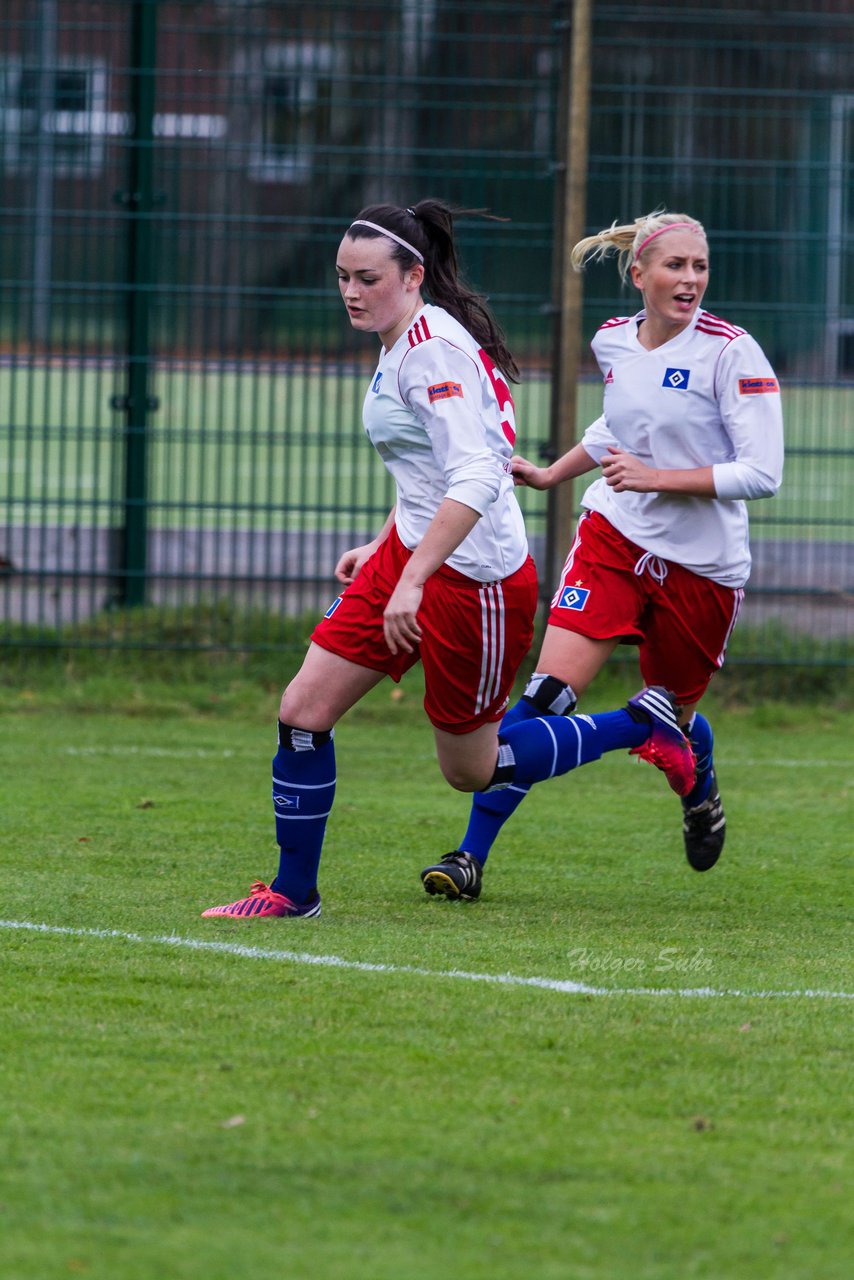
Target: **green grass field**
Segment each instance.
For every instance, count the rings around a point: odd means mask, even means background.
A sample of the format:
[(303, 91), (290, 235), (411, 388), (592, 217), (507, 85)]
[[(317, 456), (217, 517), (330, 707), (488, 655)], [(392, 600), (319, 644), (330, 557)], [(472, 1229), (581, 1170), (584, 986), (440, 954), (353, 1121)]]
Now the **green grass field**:
[[(361, 405), (370, 371), (327, 378), (321, 371), (297, 372), (191, 366), (157, 371), (152, 384), (161, 406), (151, 419), (149, 514), (150, 527), (316, 530), (341, 527), (342, 518), (371, 527), (393, 499), (387, 475), (365, 440), (361, 425)], [(114, 523), (122, 484), (122, 417), (110, 409), (110, 396), (122, 392), (119, 375), (107, 369), (54, 363), (29, 370), (0, 369), (0, 459), (8, 459), (0, 510), (11, 523), (76, 523), (101, 526)], [(757, 504), (752, 513), (752, 535), (840, 537), (850, 528), (854, 496), (854, 468), (839, 463), (850, 454), (854, 415), (854, 388), (801, 385), (784, 388), (788, 458), (785, 485), (773, 504)], [(534, 377), (515, 389), (519, 430), (517, 450), (535, 457), (549, 434), (550, 381)], [(596, 379), (580, 384), (577, 414), (579, 426), (587, 426), (601, 411), (601, 383)], [(521, 499), (535, 531), (545, 510), (545, 495), (528, 492)]]
[[(706, 876), (690, 871), (681, 850), (678, 803), (658, 773), (619, 754), (533, 792), (492, 857), (481, 902), (462, 906), (426, 898), (417, 871), (457, 841), (468, 803), (441, 782), (415, 679), (396, 700), (383, 687), (343, 721), (336, 736), (340, 783), (322, 870), (324, 913), (320, 921), (201, 921), (199, 912), (274, 872), (269, 776), (275, 695), (223, 676), (208, 687), (54, 674), (49, 680), (35, 669), (2, 687), (2, 1046), (4, 1119), (0, 1204), (4, 1280), (46, 1280), (78, 1273), (96, 1280), (525, 1280), (848, 1279), (852, 1253), (851, 933), (851, 722), (843, 709), (813, 705), (717, 707), (718, 757), (731, 831), (722, 863)], [(586, 707), (619, 705), (613, 678)]]

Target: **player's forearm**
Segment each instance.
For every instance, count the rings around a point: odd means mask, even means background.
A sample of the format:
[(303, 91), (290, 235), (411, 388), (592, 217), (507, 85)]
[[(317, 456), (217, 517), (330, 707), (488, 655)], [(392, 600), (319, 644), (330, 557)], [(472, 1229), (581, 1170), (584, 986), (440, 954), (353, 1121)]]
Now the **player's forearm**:
[(411, 556), (400, 578), (400, 583), (421, 587), (431, 575), (442, 565), (474, 528), (480, 518), (479, 512), (450, 498), (445, 498), (439, 507), (422, 540)]
[(549, 477), (549, 487), (580, 476), (595, 469), (598, 464), (582, 443), (578, 443), (551, 464), (547, 469)]
[(608, 486), (615, 492), (665, 493), (678, 495), (713, 499), (717, 497), (712, 467), (681, 469), (668, 469), (651, 466), (630, 453), (611, 446), (601, 462), (603, 476)]
[(657, 481), (654, 486), (659, 492), (666, 492), (680, 495), (709, 498), (713, 499), (717, 497), (712, 466), (693, 469), (656, 470)]

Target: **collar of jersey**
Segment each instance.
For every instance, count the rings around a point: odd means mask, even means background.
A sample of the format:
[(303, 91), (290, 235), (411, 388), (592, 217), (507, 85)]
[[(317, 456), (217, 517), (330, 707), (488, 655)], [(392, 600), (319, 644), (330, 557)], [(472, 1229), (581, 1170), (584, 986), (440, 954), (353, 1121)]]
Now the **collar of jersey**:
[(703, 311), (702, 307), (698, 307), (695, 312), (689, 325), (677, 335), (660, 346), (650, 351), (640, 343), (638, 334), (639, 322), (646, 318), (646, 311), (642, 309), (632, 317), (628, 329), (629, 342), (639, 351), (647, 355), (653, 355), (666, 351), (672, 351), (690, 338)]
[(395, 342), (391, 348), (382, 348), (381, 359), (391, 354), (403, 341), (418, 321), (431, 307), (431, 303), (425, 303), (413, 317), (407, 327)]

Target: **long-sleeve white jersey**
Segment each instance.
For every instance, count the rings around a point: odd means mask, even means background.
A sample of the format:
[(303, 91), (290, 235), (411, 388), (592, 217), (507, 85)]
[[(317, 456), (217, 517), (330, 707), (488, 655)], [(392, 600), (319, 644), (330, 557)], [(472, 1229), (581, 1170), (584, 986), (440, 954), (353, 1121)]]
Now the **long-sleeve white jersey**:
[(600, 512), (626, 537), (646, 550), (727, 586), (742, 587), (749, 576), (751, 563), (746, 500), (774, 495), (781, 483), (783, 464), (782, 410), (777, 377), (760, 347), (747, 332), (698, 308), (691, 324), (675, 338), (650, 352), (639, 343), (638, 328), (646, 313), (609, 320), (595, 334), (591, 346), (604, 377), (604, 414), (586, 430), (581, 443), (598, 463), (613, 445), (657, 469), (690, 469), (712, 466), (716, 499), (664, 493), (615, 492), (601, 477), (588, 487), (581, 500), (582, 507)]
[(446, 496), (479, 512), (481, 519), (446, 561), (452, 568), (482, 583), (504, 579), (521, 567), (529, 553), (524, 522), (514, 491), (510, 462), (515, 435), (514, 405), (508, 388), (493, 363), (465, 328), (444, 309), (426, 304), (391, 349), (383, 351), (362, 409), (366, 433), (395, 481), (397, 496), (395, 522), (402, 543), (414, 551)]

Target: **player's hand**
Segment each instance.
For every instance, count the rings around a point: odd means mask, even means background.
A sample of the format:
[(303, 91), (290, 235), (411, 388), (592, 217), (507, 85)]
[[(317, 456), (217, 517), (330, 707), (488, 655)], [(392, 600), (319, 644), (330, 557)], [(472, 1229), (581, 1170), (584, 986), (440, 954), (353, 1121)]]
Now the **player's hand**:
[(514, 455), (510, 462), (514, 481), (516, 485), (529, 487), (539, 490), (551, 488), (550, 469), (538, 466), (519, 455)]
[(370, 543), (344, 551), (337, 564), (335, 570), (335, 576), (343, 585), (348, 585), (354, 581), (364, 563), (370, 556), (375, 548), (375, 543)]
[(417, 621), (417, 612), (420, 606), (424, 588), (399, 582), (391, 596), (384, 612), (383, 623), (384, 635), (391, 653), (395, 655), (401, 650), (411, 654), (422, 639), (422, 633)]
[(601, 466), (606, 483), (616, 492), (630, 491), (639, 492), (657, 492), (660, 487), (658, 471), (648, 466), (632, 455), (609, 445), (608, 454), (601, 459)]

